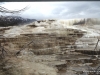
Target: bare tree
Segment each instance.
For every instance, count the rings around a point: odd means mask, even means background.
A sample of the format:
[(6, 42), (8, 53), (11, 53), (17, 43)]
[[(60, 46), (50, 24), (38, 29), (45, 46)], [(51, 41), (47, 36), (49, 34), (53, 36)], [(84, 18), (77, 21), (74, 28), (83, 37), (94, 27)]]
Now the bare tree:
[[(10, 13), (14, 14), (21, 13), (23, 11), (27, 10), (28, 8), (28, 6), (25, 7), (21, 9), (16, 11), (14, 10), (10, 10), (2, 6), (1, 6), (3, 3), (4, 2), (0, 2), (0, 10), (1, 13)], [(5, 47), (1, 45), (1, 41), (0, 43), (0, 55), (3, 59), (5, 56), (6, 53), (7, 55), (7, 51), (6, 50), (8, 49), (4, 48)]]

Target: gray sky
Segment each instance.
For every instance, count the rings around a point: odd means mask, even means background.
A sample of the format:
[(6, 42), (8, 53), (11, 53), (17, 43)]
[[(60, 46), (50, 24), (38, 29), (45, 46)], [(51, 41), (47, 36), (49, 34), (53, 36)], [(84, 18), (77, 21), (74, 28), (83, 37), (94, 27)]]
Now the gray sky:
[[(20, 14), (16, 14), (16, 15), (27, 18), (40, 19), (67, 19), (82, 18), (100, 18), (100, 1), (74, 1), (76, 2), (72, 1), (61, 1), (63, 2), (59, 1), (61, 2), (7, 2), (1, 5), (3, 6), (10, 10), (16, 10), (21, 9), (28, 5), (29, 5), (29, 9), (24, 12), (23, 12)], [(3, 14), (6, 15), (8, 14)]]

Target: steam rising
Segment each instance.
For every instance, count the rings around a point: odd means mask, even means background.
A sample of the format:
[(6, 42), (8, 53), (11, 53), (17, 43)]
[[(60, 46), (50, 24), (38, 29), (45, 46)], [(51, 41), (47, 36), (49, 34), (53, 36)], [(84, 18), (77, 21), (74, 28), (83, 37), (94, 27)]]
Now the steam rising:
[[(64, 19), (56, 20), (58, 19), (54, 20), (47, 20), (49, 19), (46, 20), (36, 21), (30, 24), (21, 26), (13, 26), (10, 30), (6, 30), (4, 36), (7, 37), (11, 35), (13, 35), (13, 37), (17, 36), (21, 34), (27, 33), (31, 34), (29, 33), (46, 33), (46, 31), (44, 30), (51, 29), (75, 29), (87, 32), (88, 33), (83, 36), (84, 37), (89, 37), (100, 36), (100, 28), (99, 27), (100, 23), (100, 19), (95, 18), (91, 19), (93, 18), (89, 18), (85, 19)], [(37, 27), (30, 27), (30, 26), (34, 25), (33, 26), (35, 25)]]

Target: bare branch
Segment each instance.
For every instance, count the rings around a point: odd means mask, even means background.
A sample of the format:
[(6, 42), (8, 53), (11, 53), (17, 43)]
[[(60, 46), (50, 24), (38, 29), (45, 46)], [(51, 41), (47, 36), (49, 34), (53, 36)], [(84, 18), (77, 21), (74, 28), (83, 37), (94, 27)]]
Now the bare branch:
[(23, 11), (27, 10), (28, 8), (28, 6), (27, 6), (20, 10), (15, 11), (6, 9), (5, 7), (0, 6), (0, 12), (3, 13), (14, 13), (12, 14), (21, 13)]

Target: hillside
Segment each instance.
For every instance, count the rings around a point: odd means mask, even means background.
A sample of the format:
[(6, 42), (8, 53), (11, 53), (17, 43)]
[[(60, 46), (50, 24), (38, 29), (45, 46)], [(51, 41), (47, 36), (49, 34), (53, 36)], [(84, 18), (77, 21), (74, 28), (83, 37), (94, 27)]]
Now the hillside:
[(1, 14), (0, 19), (0, 27), (4, 27), (7, 26), (5, 27), (9, 26), (22, 25), (36, 21), (35, 19), (28, 19), (17, 16), (2, 16)]

